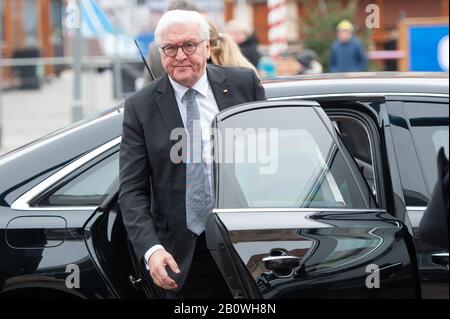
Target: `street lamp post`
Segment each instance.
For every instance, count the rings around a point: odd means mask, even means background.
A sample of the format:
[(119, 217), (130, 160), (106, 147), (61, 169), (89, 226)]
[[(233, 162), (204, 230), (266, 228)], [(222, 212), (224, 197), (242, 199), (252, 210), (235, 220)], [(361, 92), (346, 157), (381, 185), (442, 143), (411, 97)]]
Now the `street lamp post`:
[(77, 10), (77, 22), (75, 26), (75, 37), (73, 43), (74, 65), (73, 63), (74, 75), (74, 88), (72, 108), (72, 122), (80, 121), (83, 117), (82, 92), (82, 59), (83, 49), (82, 47), (83, 43), (81, 27), (82, 15), (81, 4), (81, 0), (76, 0)]

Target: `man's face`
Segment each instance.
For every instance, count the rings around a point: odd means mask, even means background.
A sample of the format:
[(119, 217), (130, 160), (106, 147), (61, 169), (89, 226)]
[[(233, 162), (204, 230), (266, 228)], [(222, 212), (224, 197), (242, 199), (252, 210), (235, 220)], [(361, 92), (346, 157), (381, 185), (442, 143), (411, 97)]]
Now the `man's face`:
[(202, 41), (206, 39), (200, 38), (199, 26), (193, 24), (186, 25), (174, 25), (167, 28), (161, 35), (160, 47), (165, 47), (169, 45), (178, 45), (180, 46), (187, 43), (199, 43), (194, 53), (192, 54), (186, 54), (181, 47), (179, 48), (177, 54), (173, 57), (168, 56), (160, 49), (162, 64), (166, 72), (173, 80), (182, 85), (189, 88), (193, 86), (200, 78), (204, 73), (206, 68), (207, 60), (210, 56), (210, 52), (209, 41)]

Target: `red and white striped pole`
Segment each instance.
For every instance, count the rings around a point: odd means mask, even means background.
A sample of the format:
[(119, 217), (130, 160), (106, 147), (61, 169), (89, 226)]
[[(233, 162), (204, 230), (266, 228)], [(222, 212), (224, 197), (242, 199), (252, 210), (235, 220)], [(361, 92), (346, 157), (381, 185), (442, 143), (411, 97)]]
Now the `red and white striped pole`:
[(287, 21), (288, 13), (286, 0), (268, 0), (268, 11), (269, 9), (268, 18), (269, 30), (268, 34), (269, 44), (270, 42), (269, 53), (273, 59), (279, 57), (280, 53), (287, 50)]

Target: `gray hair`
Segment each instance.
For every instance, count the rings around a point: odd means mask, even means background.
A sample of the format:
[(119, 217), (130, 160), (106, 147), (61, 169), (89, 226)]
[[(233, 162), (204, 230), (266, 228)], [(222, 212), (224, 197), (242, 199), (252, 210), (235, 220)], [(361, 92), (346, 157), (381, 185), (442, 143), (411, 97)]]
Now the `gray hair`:
[(200, 12), (200, 10), (194, 3), (189, 0), (173, 0), (169, 5), (167, 11), (174, 10), (182, 10), (195, 11)]
[(199, 28), (199, 35), (202, 40), (209, 40), (209, 27), (208, 23), (202, 14), (198, 12), (194, 11), (182, 10), (172, 10), (165, 13), (161, 18), (156, 27), (155, 32), (155, 41), (158, 46), (161, 42), (161, 36), (164, 31), (170, 27), (176, 25), (180, 26), (195, 25)]

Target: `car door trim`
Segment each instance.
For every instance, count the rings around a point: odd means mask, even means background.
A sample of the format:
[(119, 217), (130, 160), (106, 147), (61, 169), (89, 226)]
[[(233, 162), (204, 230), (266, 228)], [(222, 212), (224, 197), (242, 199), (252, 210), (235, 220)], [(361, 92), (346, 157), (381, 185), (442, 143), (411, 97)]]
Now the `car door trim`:
[(283, 97), (278, 97), (268, 98), (267, 101), (284, 101), (296, 99), (309, 99), (339, 97), (375, 97), (398, 96), (403, 96), (426, 97), (433, 97), (448, 98), (449, 96), (448, 94), (428, 93), (404, 93), (400, 92), (384, 93), (368, 92), (366, 93), (346, 93), (330, 94), (308, 95), (302, 95)]
[(420, 211), (424, 212), (425, 211), (427, 207), (425, 206), (407, 206), (406, 209), (408, 211)]
[(222, 213), (249, 213), (272, 212), (293, 212), (291, 213), (300, 212), (319, 212), (317, 211), (324, 212), (387, 212), (382, 209), (376, 209), (370, 208), (364, 209), (342, 208), (214, 208), (213, 213), (221, 214)]
[(38, 207), (30, 207), (29, 203), (59, 181), (98, 156), (103, 153), (110, 150), (121, 142), (122, 137), (120, 136), (106, 143), (69, 164), (34, 187), (21, 196), (12, 203), (11, 208), (15, 210), (42, 211), (54, 211), (52, 210), (66, 211), (92, 210), (97, 208), (97, 206), (60, 206)]

